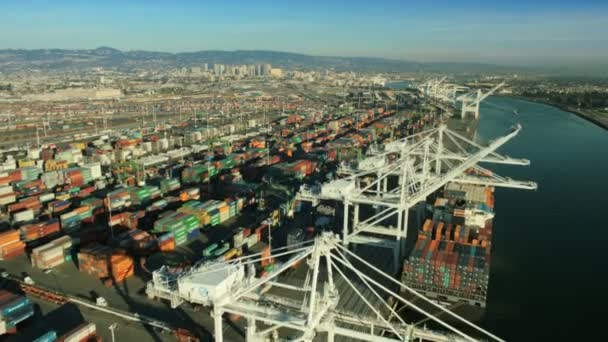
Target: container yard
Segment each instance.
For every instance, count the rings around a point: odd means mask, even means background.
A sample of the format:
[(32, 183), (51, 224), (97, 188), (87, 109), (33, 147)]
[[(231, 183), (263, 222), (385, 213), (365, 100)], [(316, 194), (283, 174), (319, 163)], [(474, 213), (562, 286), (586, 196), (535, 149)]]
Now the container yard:
[[(187, 146), (176, 146), (177, 140), (171, 135), (164, 139), (153, 135), (138, 138), (136, 131), (115, 137), (107, 137), (87, 143), (54, 143), (27, 151), (27, 161), (11, 151), (3, 157), (8, 161), (16, 160), (14, 170), (1, 171), (0, 177), (2, 206), (5, 228), (0, 234), (1, 252), (4, 270), (22, 280), (26, 277), (36, 284), (57, 291), (89, 298), (92, 290), (113, 306), (122, 308), (134, 298), (145, 303), (145, 297), (121, 294), (123, 286), (138, 292), (159, 259), (163, 265), (178, 259), (172, 267), (184, 267), (205, 260), (228, 260), (257, 251), (269, 252), (270, 229), (276, 230), (274, 244), (294, 243), (304, 238), (302, 234), (288, 234), (280, 227), (285, 219), (294, 215), (295, 192), (302, 182), (314, 179), (340, 162), (359, 158), (367, 145), (379, 140), (414, 132), (433, 122), (429, 116), (417, 117), (405, 112), (385, 111), (381, 108), (352, 113), (300, 114), (274, 119), (269, 130), (250, 132), (228, 142), (222, 140), (201, 147), (202, 136), (181, 130), (171, 134), (185, 134)], [(271, 272), (275, 263), (265, 260), (260, 266), (262, 272)], [(41, 339), (54, 337), (51, 331)], [(123, 161), (127, 155), (132, 156), (128, 161)]]
[[(0, 235), (0, 255), (9, 278), (21, 284), (21, 290), (41, 301), (63, 296), (89, 301), (93, 306), (108, 307), (112, 315), (127, 314), (136, 319), (144, 314), (167, 326), (160, 329), (181, 340), (188, 335), (207, 340), (212, 332), (213, 322), (203, 308), (194, 304), (172, 309), (164, 299), (175, 300), (149, 286), (158, 276), (170, 282), (174, 274), (202, 264), (230, 260), (258, 253), (264, 258), (255, 267), (256, 276), (263, 278), (274, 273), (285, 260), (271, 256), (271, 249), (298, 244), (324, 231), (335, 231), (343, 213), (329, 204), (313, 212), (295, 198), (302, 185), (319, 183), (332, 178), (340, 166), (364, 160), (369, 150), (437, 126), (441, 117), (437, 114), (372, 107), (368, 109), (310, 110), (288, 114), (276, 113), (266, 120), (266, 127), (210, 134), (209, 127), (202, 130), (191, 121), (169, 125), (158, 131), (126, 129), (77, 142), (55, 142), (31, 149), (3, 153), (6, 169), (0, 173), (0, 206), (4, 228)], [(448, 185), (437, 199), (429, 218), (416, 236), (415, 247), (404, 263), (401, 280), (433, 298), (462, 301), (479, 306), (485, 306), (490, 259), (491, 225), (476, 216), (479, 210), (492, 211), (493, 199), (482, 198), (487, 191)], [(99, 339), (94, 320), (60, 331), (40, 331), (39, 341)], [(393, 266), (385, 254), (363, 248), (365, 254), (385, 271)], [(224, 335), (239, 341), (243, 323), (231, 316), (232, 327)], [(342, 300), (344, 307), (372, 314), (359, 303)], [(161, 340), (167, 338), (155, 332), (146, 332)], [(348, 292), (346, 283), (340, 282), (341, 291)], [(296, 279), (301, 276), (295, 267), (292, 276)]]

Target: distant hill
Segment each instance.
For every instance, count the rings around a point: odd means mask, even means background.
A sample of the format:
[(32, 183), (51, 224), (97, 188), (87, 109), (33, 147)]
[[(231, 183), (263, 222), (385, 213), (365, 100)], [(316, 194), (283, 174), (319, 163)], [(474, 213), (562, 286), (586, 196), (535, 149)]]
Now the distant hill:
[(29, 69), (56, 70), (78, 70), (94, 67), (125, 69), (159, 67), (184, 67), (199, 66), (204, 63), (241, 64), (269, 63), (277, 67), (294, 69), (301, 68), (333, 68), (340, 71), (348, 70), (359, 71), (394, 72), (428, 71), (433, 72), (475, 72), (508, 71), (508, 68), (494, 65), (465, 63), (424, 63), (380, 58), (312, 56), (303, 54), (272, 51), (243, 50), (231, 51), (221, 51), (213, 50), (193, 52), (174, 53), (143, 51), (123, 51), (107, 47), (100, 47), (95, 49), (83, 50), (47, 49), (25, 50), (16, 50), (10, 49), (0, 50), (0, 71), (8, 72)]

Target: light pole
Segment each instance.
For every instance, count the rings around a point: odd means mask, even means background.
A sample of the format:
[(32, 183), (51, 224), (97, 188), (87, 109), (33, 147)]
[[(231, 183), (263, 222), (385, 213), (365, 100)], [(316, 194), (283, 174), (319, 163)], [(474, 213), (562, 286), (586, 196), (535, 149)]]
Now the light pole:
[(108, 328), (111, 332), (112, 340), (112, 342), (115, 342), (115, 335), (114, 331), (117, 327), (117, 323), (115, 323), (111, 324)]

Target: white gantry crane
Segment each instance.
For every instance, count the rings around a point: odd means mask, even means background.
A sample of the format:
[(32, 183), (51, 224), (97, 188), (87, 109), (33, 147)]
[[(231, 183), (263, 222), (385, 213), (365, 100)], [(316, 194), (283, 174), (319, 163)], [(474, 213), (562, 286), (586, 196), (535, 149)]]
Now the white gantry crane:
[[(517, 165), (529, 165), (529, 160), (506, 157), (494, 152), (520, 132), (521, 126), (514, 127), (510, 133), (493, 141), (487, 146), (480, 145), (450, 130), (444, 124), (404, 139), (385, 144), (384, 151), (372, 150), (372, 155), (360, 162), (357, 168), (342, 167), (339, 171), (348, 174), (346, 178), (337, 179), (318, 186), (303, 186), (298, 194), (299, 200), (310, 201), (315, 205), (322, 200), (331, 200), (343, 203), (343, 217), (342, 240), (345, 245), (352, 243), (374, 245), (393, 248), (395, 260), (400, 260), (402, 245), (407, 235), (409, 209), (413, 208), (449, 182), (456, 182), (491, 186), (535, 190), (537, 186), (535, 182), (518, 181), (499, 176), (476, 164), (479, 163), (495, 163)], [(363, 204), (376, 208), (376, 214), (361, 220), (360, 208)], [(348, 213), (352, 210), (352, 216)]]
[(439, 80), (433, 79), (428, 81), (420, 85), (418, 88), (424, 96), (437, 100), (450, 103), (454, 103), (457, 98), (456, 94), (470, 88), (450, 83), (445, 83), (446, 78), (445, 76)]
[(464, 120), (467, 114), (473, 114), (476, 120), (479, 118), (479, 113), (480, 103), (486, 98), (491, 95), (495, 92), (500, 88), (506, 84), (503, 82), (494, 87), (484, 94), (480, 88), (474, 92), (464, 94), (455, 99), (462, 102), (462, 107), (461, 116)]
[[(496, 336), (424, 297), (367, 262), (343, 246), (338, 236), (326, 232), (309, 241), (292, 246), (274, 250), (272, 257), (289, 259), (262, 277), (256, 277), (252, 266), (264, 259), (261, 253), (239, 258), (231, 261), (212, 262), (195, 267), (170, 279), (159, 275), (163, 270), (155, 272), (153, 281), (148, 284), (147, 292), (149, 296), (173, 299), (172, 307), (184, 301), (210, 307), (214, 323), (215, 342), (224, 342), (224, 314), (243, 317), (247, 322), (245, 338), (249, 342), (276, 341), (334, 341), (337, 336), (358, 340), (389, 342), (394, 341), (477, 341), (477, 339), (438, 318), (421, 307), (421, 302), (466, 327), (484, 340), (503, 341)], [(401, 303), (422, 314), (439, 326), (443, 327), (446, 331), (431, 330), (406, 322), (396, 310), (396, 303)], [(355, 313), (344, 310), (343, 299), (357, 300), (365, 304), (367, 314)], [(416, 302), (403, 298), (402, 291), (409, 291)], [(300, 272), (302, 277), (285, 274), (289, 272)]]

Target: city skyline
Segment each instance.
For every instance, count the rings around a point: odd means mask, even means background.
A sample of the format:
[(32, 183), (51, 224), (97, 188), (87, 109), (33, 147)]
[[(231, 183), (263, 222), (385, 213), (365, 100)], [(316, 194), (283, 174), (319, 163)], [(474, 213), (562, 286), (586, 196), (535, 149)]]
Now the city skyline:
[(151, 1), (131, 1), (125, 4), (111, 0), (98, 5), (71, 1), (56, 1), (51, 5), (39, 1), (5, 4), (0, 17), (0, 29), (11, 34), (0, 36), (0, 49), (33, 49), (44, 48), (91, 49), (101, 46), (108, 46), (122, 50), (181, 52), (212, 50), (263, 50), (292, 52), (318, 56), (375, 57), (426, 62), (467, 62), (522, 66), (564, 66), (582, 65), (603, 67), (608, 53), (608, 39), (602, 32), (608, 21), (608, 6), (599, 1), (589, 0), (556, 4), (551, 1), (537, 1), (530, 5), (521, 0), (507, 3), (466, 1), (454, 5), (444, 0), (424, 4), (394, 1), (371, 3), (359, 1), (326, 3), (312, 0), (304, 4), (276, 4), (266, 1), (251, 3), (242, 1), (202, 4), (187, 0), (177, 5)]

